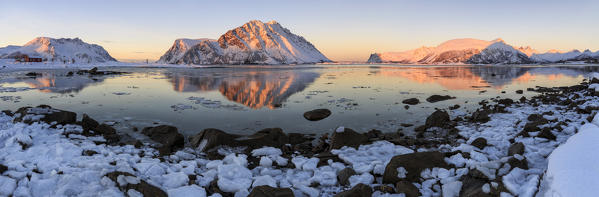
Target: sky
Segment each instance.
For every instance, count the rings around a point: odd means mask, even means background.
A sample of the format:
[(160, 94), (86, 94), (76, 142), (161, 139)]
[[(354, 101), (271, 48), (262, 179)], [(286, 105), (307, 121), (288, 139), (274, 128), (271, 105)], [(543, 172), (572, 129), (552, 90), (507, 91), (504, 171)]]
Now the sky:
[(253, 19), (268, 21), (275, 20), (294, 33), (302, 36), (312, 43), (326, 56), (335, 61), (364, 61), (374, 52), (402, 51), (425, 46), (435, 46), (447, 40), (459, 38), (474, 38), (486, 40), (501, 38), (513, 46), (530, 46), (542, 52), (552, 49), (566, 50), (577, 49), (599, 50), (599, 0), (503, 0), (499, 1), (485, 0), (391, 0), (387, 1), (381, 0), (319, 0), (286, 1), (280, 0), (245, 0), (211, 1), (189, 0), (87, 0), (83, 1), (67, 0), (3, 0), (0, 4), (0, 47), (8, 45), (22, 45), (36, 37), (71, 38), (78, 37), (87, 42), (101, 45), (114, 57), (120, 60), (156, 60), (167, 51), (177, 38), (217, 38), (228, 30), (240, 26)]

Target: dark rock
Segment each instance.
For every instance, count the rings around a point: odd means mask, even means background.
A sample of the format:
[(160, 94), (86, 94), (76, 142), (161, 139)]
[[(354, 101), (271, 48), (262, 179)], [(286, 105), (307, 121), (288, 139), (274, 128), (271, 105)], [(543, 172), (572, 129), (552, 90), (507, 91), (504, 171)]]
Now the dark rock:
[(508, 152), (508, 156), (512, 156), (516, 154), (523, 155), (525, 150), (525, 147), (523, 143), (519, 142), (514, 144), (513, 144), (509, 147)]
[(193, 147), (198, 147), (201, 151), (205, 151), (222, 145), (231, 147), (240, 146), (239, 142), (235, 140), (239, 136), (226, 133), (217, 129), (209, 128), (205, 129), (198, 134), (190, 138), (190, 142)]
[(24, 75), (31, 77), (42, 76), (42, 73), (30, 72), (29, 72)]
[(414, 105), (416, 105), (420, 103), (419, 99), (415, 98), (408, 98), (410, 99), (406, 99), (402, 101), (403, 104)]
[(465, 197), (489, 197), (493, 196), (488, 193), (486, 193), (482, 190), (482, 186), (488, 183), (488, 178), (478, 170), (472, 170), (466, 175), (462, 176), (461, 180), (462, 182), (462, 187), (460, 191), (460, 195), (458, 196)]
[(23, 122), (29, 124), (35, 122), (28, 117), (39, 115), (45, 116), (39, 120), (50, 124), (55, 121), (58, 125), (72, 124), (76, 123), (76, 113), (68, 111), (53, 109), (52, 107), (45, 105), (41, 105), (35, 108), (31, 107), (25, 107), (18, 109), (15, 113), (20, 115), (13, 120), (16, 122)]
[(276, 188), (265, 185), (261, 185), (263, 186), (258, 186), (253, 188), (248, 197), (294, 197), (293, 191), (289, 188)]
[(543, 129), (542, 129), (540, 133), (536, 136), (538, 137), (543, 138), (550, 140), (556, 140), (556, 136), (550, 131), (550, 128), (545, 128)]
[(165, 155), (169, 154), (179, 149), (183, 148), (185, 142), (183, 135), (181, 135), (176, 127), (165, 125), (161, 125), (154, 127), (147, 127), (142, 130), (142, 133), (147, 136), (154, 141), (155, 141), (163, 145), (159, 149), (160, 154)]
[(498, 103), (501, 104), (508, 106), (513, 104), (515, 102), (511, 99), (507, 98), (503, 99), (498, 100)]
[(545, 124), (549, 121), (542, 116), (544, 115), (538, 114), (532, 114), (528, 116), (527, 120), (530, 122), (537, 122), (541, 124)]
[(477, 138), (473, 141), (472, 141), (471, 145), (476, 147), (482, 150), (483, 149), (487, 146), (487, 140), (484, 138), (480, 137), (478, 138)]
[[(444, 168), (448, 168), (449, 166), (444, 160), (444, 154), (440, 152), (417, 152), (415, 153), (406, 154), (402, 155), (394, 156), (391, 160), (387, 165), (383, 177), (383, 183), (387, 183), (394, 184), (402, 180), (406, 180), (410, 182), (418, 182), (422, 170), (437, 167)], [(400, 179), (398, 176), (397, 167), (402, 167), (406, 169), (407, 173), (405, 179)]]
[(379, 191), (383, 193), (387, 193), (391, 194), (395, 192), (394, 187), (386, 185), (379, 185), (372, 188), (376, 191)]
[(360, 134), (351, 129), (345, 127), (343, 132), (333, 132), (330, 143), (330, 149), (338, 149), (343, 147), (344, 146), (352, 147), (356, 148), (360, 145), (368, 143), (368, 137), (362, 134)]
[(528, 168), (529, 170), (528, 165), (526, 158), (522, 158), (522, 160), (520, 160), (514, 157), (511, 157), (508, 161), (509, 166), (510, 164), (511, 169), (516, 168), (516, 167), (522, 169), (527, 170)]
[(152, 185), (143, 180), (139, 180), (141, 181), (137, 184), (134, 184), (128, 183), (125, 185), (120, 185), (117, 180), (118, 176), (122, 175), (125, 176), (129, 176), (136, 177), (128, 172), (124, 172), (116, 171), (115, 172), (111, 172), (105, 175), (107, 177), (117, 184), (115, 184), (119, 189), (119, 190), (125, 193), (127, 193), (128, 190), (133, 189), (139, 192), (144, 196), (163, 197), (168, 197), (167, 193), (162, 190), (158, 187)]
[(98, 152), (93, 150), (86, 150), (81, 153), (85, 156), (91, 156), (97, 154), (98, 154)]
[(1, 175), (6, 171), (8, 170), (8, 167), (2, 164), (0, 164), (0, 175)]
[(194, 136), (190, 138), (190, 142), (193, 147), (198, 147), (203, 151), (207, 151), (219, 146), (225, 146), (234, 147), (243, 146), (247, 147), (251, 149), (261, 148), (265, 146), (280, 148), (289, 143), (289, 137), (279, 128), (267, 128), (248, 136), (242, 136), (229, 134), (217, 129), (206, 129)]
[(472, 113), (472, 116), (470, 117), (470, 121), (475, 122), (485, 123), (489, 121), (490, 119), (489, 114), (491, 113), (490, 110), (482, 109), (483, 110), (478, 110)]
[(339, 183), (340, 184), (345, 186), (350, 184), (349, 179), (351, 176), (356, 175), (356, 173), (352, 168), (348, 167), (342, 170), (337, 173), (337, 179)]
[(292, 145), (300, 144), (304, 142), (312, 140), (313, 138), (312, 139), (303, 134), (297, 133), (289, 133), (287, 134), (289, 138), (289, 143)]
[(366, 133), (366, 136), (370, 139), (374, 139), (376, 141), (380, 140), (382, 137), (383, 136), (382, 131), (374, 129), (371, 130)]
[(75, 74), (71, 71), (69, 71), (66, 76), (69, 77), (74, 75)]
[(329, 152), (323, 152), (315, 155), (313, 156), (319, 159), (319, 161), (317, 165), (317, 167), (324, 166), (324, 165), (328, 165), (328, 160), (332, 160), (334, 162), (339, 162), (343, 163), (343, 162), (338, 156), (333, 154)]
[(396, 193), (404, 193), (406, 197), (416, 197), (420, 196), (420, 194), (419, 190), (415, 185), (410, 182), (406, 181), (400, 181), (396, 183), (395, 186)]
[(88, 130), (93, 129), (99, 126), (99, 123), (95, 120), (90, 117), (86, 114), (83, 114), (82, 121), (81, 120), (81, 125), (84, 129)]
[(305, 119), (312, 121), (316, 121), (324, 119), (331, 115), (331, 111), (327, 109), (316, 109), (304, 113), (303, 115)]
[(451, 110), (455, 110), (460, 108), (461, 106), (457, 104), (455, 104), (455, 105), (448, 108)]
[(404, 105), (404, 107), (406, 110), (410, 108), (410, 106), (408, 105)]
[(515, 92), (518, 94), (523, 94), (523, 90), (516, 90)]
[(401, 123), (400, 126), (405, 127), (409, 127), (413, 126), (413, 124), (405, 123)]
[(368, 197), (372, 196), (373, 191), (371, 187), (367, 185), (360, 183), (356, 185), (351, 189), (346, 191), (344, 191), (339, 193), (334, 196), (336, 197)]
[(1, 111), (1, 112), (8, 116), (14, 116), (14, 115), (11, 110), (5, 110)]
[(453, 97), (448, 95), (443, 96), (441, 95), (433, 95), (429, 97), (426, 100), (431, 103), (440, 102), (438, 101), (443, 101), (451, 99), (455, 99), (457, 97)]
[(450, 118), (449, 114), (445, 111), (438, 110), (434, 112), (428, 117), (427, 116), (426, 122), (425, 124), (426, 128), (437, 127), (446, 127), (450, 122)]

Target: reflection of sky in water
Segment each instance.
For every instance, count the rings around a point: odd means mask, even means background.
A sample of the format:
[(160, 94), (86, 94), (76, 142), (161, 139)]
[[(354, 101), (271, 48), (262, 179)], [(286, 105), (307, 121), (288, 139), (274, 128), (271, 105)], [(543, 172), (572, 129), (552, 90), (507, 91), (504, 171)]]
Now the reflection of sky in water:
[[(597, 69), (593, 67), (550, 67), (482, 66), (478, 67), (464, 66), (406, 67), (400, 66), (336, 65), (288, 68), (284, 67), (254, 67), (182, 69), (178, 68), (119, 68), (115, 70), (132, 72), (130, 74), (115, 76), (94, 76), (78, 75), (66, 77), (67, 70), (36, 71), (44, 74), (40, 77), (26, 77), (23, 72), (0, 73), (0, 87), (30, 87), (36, 89), (18, 92), (0, 92), (0, 96), (22, 96), (18, 99), (0, 100), (1, 108), (14, 110), (22, 106), (46, 104), (59, 108), (89, 114), (97, 119), (108, 121), (113, 120), (119, 122), (119, 129), (126, 129), (132, 125), (142, 127), (157, 122), (175, 125), (188, 134), (200, 131), (205, 128), (217, 128), (236, 133), (250, 132), (267, 127), (280, 127), (289, 132), (303, 132), (314, 133), (329, 132), (337, 126), (341, 125), (363, 131), (374, 128), (389, 131), (396, 131), (401, 123), (423, 124), (425, 117), (436, 108), (446, 108), (459, 103), (463, 112), (473, 111), (478, 101), (498, 96), (516, 99), (523, 95), (514, 94), (515, 90), (538, 86), (564, 86), (577, 84), (584, 78), (584, 74)], [(303, 112), (317, 108), (327, 108), (333, 110), (333, 116), (315, 123), (302, 118)], [(448, 94), (459, 98), (433, 104), (426, 103), (425, 99), (432, 94)], [(425, 103), (405, 109), (401, 101), (414, 96)], [(534, 92), (525, 92), (524, 96), (530, 97)]]

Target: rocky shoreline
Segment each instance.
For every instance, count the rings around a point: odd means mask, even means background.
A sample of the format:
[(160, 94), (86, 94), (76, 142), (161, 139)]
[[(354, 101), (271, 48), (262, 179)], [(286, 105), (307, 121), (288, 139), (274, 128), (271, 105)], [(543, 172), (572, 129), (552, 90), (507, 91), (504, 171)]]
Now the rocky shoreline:
[[(25, 196), (52, 195), (173, 196), (389, 196), (401, 194), (411, 196), (530, 196), (543, 192), (539, 189), (547, 164), (547, 158), (554, 149), (576, 133), (579, 127), (592, 121), (599, 107), (598, 94), (593, 88), (599, 79), (594, 78), (574, 86), (530, 89), (540, 94), (531, 98), (522, 97), (519, 101), (497, 98), (481, 102), (479, 109), (470, 114), (452, 112), (459, 107), (452, 106), (445, 110), (437, 110), (428, 117), (425, 124), (415, 128), (416, 135), (408, 135), (401, 131), (386, 133), (376, 130), (358, 132), (349, 128), (339, 127), (332, 133), (319, 136), (299, 133), (286, 133), (280, 128), (267, 128), (246, 136), (232, 134), (213, 128), (205, 129), (196, 135), (184, 137), (175, 126), (165, 125), (143, 128), (139, 132), (155, 143), (144, 143), (95, 120), (84, 114), (79, 121), (76, 113), (53, 108), (49, 106), (24, 107), (14, 112), (2, 111), (0, 119), (0, 182), (3, 186), (0, 195)], [(303, 115), (307, 118), (318, 120), (331, 115), (329, 110), (319, 109), (317, 116)], [(414, 105), (420, 101), (411, 99), (402, 103)], [(450, 95), (431, 100), (452, 99)]]

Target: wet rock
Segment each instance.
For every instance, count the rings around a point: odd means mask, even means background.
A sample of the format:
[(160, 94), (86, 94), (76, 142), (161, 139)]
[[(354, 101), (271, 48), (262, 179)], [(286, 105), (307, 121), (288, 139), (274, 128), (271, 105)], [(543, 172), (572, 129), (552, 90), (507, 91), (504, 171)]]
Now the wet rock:
[(289, 138), (289, 143), (292, 145), (300, 144), (304, 142), (312, 140), (314, 138), (311, 138), (303, 134), (297, 133), (289, 133), (287, 134)]
[(426, 100), (431, 103), (440, 102), (438, 101), (443, 101), (451, 99), (455, 99), (457, 97), (453, 97), (448, 95), (443, 96), (441, 95), (433, 95), (429, 97)]
[(195, 135), (190, 138), (190, 144), (194, 147), (198, 147), (201, 151), (205, 151), (222, 145), (227, 146), (233, 147), (240, 146), (240, 143), (235, 140), (239, 136), (226, 133), (218, 129), (208, 128)]
[(33, 77), (42, 76), (42, 73), (30, 72), (29, 72), (25, 74), (26, 76)]
[(416, 105), (420, 103), (419, 99), (415, 98), (408, 98), (410, 99), (406, 99), (402, 101), (403, 104), (414, 105)]
[(127, 191), (131, 189), (135, 190), (139, 192), (144, 196), (163, 197), (167, 197), (167, 193), (160, 189), (160, 188), (150, 184), (143, 180), (139, 180), (138, 183), (130, 183), (122, 184), (124, 185), (119, 184), (118, 177), (121, 176), (137, 178), (133, 175), (127, 172), (126, 172), (114, 171), (116, 172), (111, 172), (105, 175), (107, 177), (117, 184), (115, 184), (119, 189), (119, 190), (125, 193), (127, 193)]
[(356, 175), (356, 173), (352, 168), (348, 167), (342, 170), (337, 173), (337, 179), (339, 183), (340, 184), (345, 186), (350, 184), (349, 179), (351, 176)]
[(371, 187), (367, 185), (360, 183), (356, 185), (351, 189), (346, 191), (344, 191), (339, 193), (334, 196), (336, 197), (368, 197), (372, 196), (373, 191)]
[(405, 127), (409, 127), (413, 126), (413, 124), (405, 123), (401, 123), (400, 126)]
[(2, 164), (0, 164), (0, 175), (1, 175), (6, 171), (8, 170), (8, 167)]
[[(387, 183), (394, 184), (401, 180), (405, 180), (409, 182), (418, 182), (422, 170), (437, 167), (444, 168), (449, 168), (448, 164), (444, 160), (444, 154), (440, 152), (436, 151), (434, 152), (419, 152), (395, 156), (391, 160), (387, 165), (383, 177), (383, 183)], [(399, 179), (397, 168), (402, 167), (407, 171), (406, 177), (403, 179)]]
[(13, 120), (16, 122), (23, 122), (27, 124), (30, 124), (38, 120), (45, 122), (49, 124), (55, 122), (60, 125), (71, 124), (76, 123), (76, 113), (57, 109), (53, 109), (52, 107), (45, 105), (41, 105), (36, 107), (25, 107), (18, 109), (14, 114), (21, 114)]
[(516, 90), (515, 92), (518, 94), (523, 94), (523, 90)]
[(448, 108), (451, 110), (455, 110), (460, 108), (461, 106), (457, 104), (455, 104), (455, 105)]
[(82, 120), (81, 122), (81, 126), (82, 126), (84, 130), (90, 130), (95, 128), (99, 126), (100, 124), (95, 120), (90, 117), (86, 114), (83, 114)]
[(323, 152), (315, 155), (313, 156), (319, 159), (319, 161), (317, 165), (317, 167), (324, 166), (324, 165), (328, 165), (328, 160), (332, 160), (334, 162), (338, 162), (343, 163), (343, 162), (338, 156), (333, 154), (329, 152)]
[(294, 197), (293, 191), (289, 188), (276, 188), (265, 185), (261, 185), (263, 186), (258, 186), (253, 188), (248, 197)]
[(314, 110), (313, 110), (306, 112), (303, 114), (304, 118), (310, 121), (318, 121), (326, 118), (331, 115), (331, 111), (327, 109), (316, 109)]
[(71, 71), (70, 71), (65, 75), (68, 77), (70, 77), (74, 75), (75, 74)]
[(410, 108), (410, 106), (408, 105), (404, 105), (404, 107), (406, 110)]
[(0, 112), (3, 113), (8, 116), (14, 116), (14, 115), (11, 110), (4, 110)]
[(366, 133), (366, 135), (369, 139), (369, 140), (373, 141), (377, 141), (382, 139), (383, 136), (382, 131), (374, 129), (371, 130)]
[(368, 137), (364, 135), (360, 134), (353, 130), (348, 128), (344, 128), (343, 132), (334, 132), (331, 137), (330, 145), (330, 149), (338, 149), (343, 147), (344, 146), (352, 147), (356, 148), (360, 145), (368, 143)]
[(374, 188), (372, 188), (376, 191), (379, 191), (383, 193), (387, 193), (391, 194), (396, 192), (395, 191), (393, 187), (392, 186), (384, 185), (377, 185), (379, 186), (374, 186)]
[(142, 134), (147, 136), (154, 141), (155, 141), (163, 145), (158, 149), (161, 155), (165, 155), (169, 154), (179, 149), (183, 148), (185, 142), (183, 135), (179, 133), (177, 128), (172, 126), (164, 125), (153, 127), (147, 127), (142, 130)]
[(450, 120), (450, 118), (449, 114), (445, 111), (438, 110), (434, 112), (426, 119), (425, 128), (440, 127), (445, 127), (449, 124)]
[(483, 149), (487, 146), (487, 140), (485, 138), (479, 137), (480, 138), (476, 138), (471, 144), (471, 145), (476, 147), (482, 150)]
[(206, 129), (194, 136), (190, 138), (190, 142), (193, 147), (198, 147), (200, 150), (205, 151), (210, 150), (216, 147), (221, 146), (237, 147), (242, 146), (252, 149), (261, 148), (265, 146), (281, 148), (290, 142), (289, 137), (279, 128), (267, 128), (248, 136), (242, 136), (225, 133), (226, 132), (216, 129)]
[(528, 164), (526, 158), (522, 157), (522, 159), (521, 160), (517, 158), (513, 157), (508, 160), (508, 164), (510, 165), (511, 169), (516, 168), (516, 167), (519, 168), (526, 170), (529, 169), (528, 166)]
[(489, 121), (490, 121), (489, 113), (490, 115), (491, 113), (491, 111), (490, 110), (482, 109), (480, 110), (478, 110), (472, 113), (472, 116), (470, 117), (470, 121), (475, 122), (485, 123)]
[(460, 191), (460, 195), (458, 196), (465, 197), (491, 197), (490, 193), (485, 193), (482, 189), (483, 185), (487, 184), (488, 182), (488, 178), (482, 174), (482, 173), (477, 170), (471, 170), (468, 174), (463, 176), (461, 179), (462, 183), (462, 187)]
[(502, 104), (506, 106), (509, 106), (513, 104), (515, 102), (511, 99), (507, 98), (503, 99), (498, 100), (498, 104)]
[(420, 194), (419, 190), (415, 185), (410, 182), (406, 181), (400, 181), (396, 183), (395, 186), (396, 193), (404, 193), (406, 197), (416, 197), (420, 196)]
[(512, 144), (508, 149), (508, 156), (512, 156), (516, 154), (523, 155), (525, 150), (525, 147), (523, 143), (519, 142), (518, 143)]
[(542, 129), (540, 133), (536, 136), (538, 137), (543, 138), (550, 140), (556, 140), (556, 136), (550, 131), (550, 128), (545, 128), (543, 129)]

